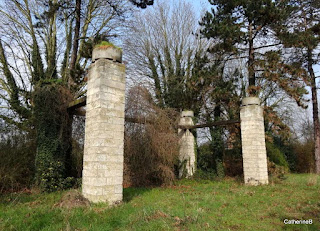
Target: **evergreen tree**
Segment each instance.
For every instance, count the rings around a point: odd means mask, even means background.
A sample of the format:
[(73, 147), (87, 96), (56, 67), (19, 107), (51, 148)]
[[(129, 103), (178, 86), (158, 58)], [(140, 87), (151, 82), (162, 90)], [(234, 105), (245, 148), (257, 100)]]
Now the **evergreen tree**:
[(317, 86), (314, 65), (319, 62), (320, 28), (320, 2), (317, 0), (291, 0), (290, 5), (292, 9), (289, 19), (280, 24), (277, 31), (278, 36), (281, 40), (286, 48), (290, 48), (292, 52), (289, 61), (304, 68), (306, 75), (305, 82), (311, 89), (313, 112), (314, 136), (314, 155), (315, 159), (316, 173), (320, 175), (320, 126), (318, 109)]
[(211, 12), (207, 12), (200, 23), (203, 27), (201, 32), (205, 37), (216, 39), (217, 43), (211, 50), (211, 53), (225, 51), (234, 57), (231, 58), (248, 59), (247, 66), (249, 85), (248, 91), (250, 95), (258, 95), (259, 86), (257, 86), (257, 78), (259, 75), (259, 71), (257, 61), (258, 60), (263, 58), (265, 48), (275, 47), (280, 44), (273, 38), (271, 31), (273, 25), (287, 17), (289, 11), (284, 7), (287, 1), (257, 0), (232, 0), (228, 1), (220, 0), (208, 0), (213, 6)]
[[(213, 54), (225, 54), (220, 56), (226, 62), (233, 60), (246, 60), (246, 74), (248, 81), (248, 86), (247, 91), (250, 96), (262, 96), (270, 98), (275, 96), (278, 90), (295, 99), (299, 106), (305, 106), (303, 96), (307, 93), (303, 84), (300, 80), (304, 78), (305, 73), (302, 67), (296, 64), (286, 64), (281, 42), (275, 35), (275, 27), (288, 18), (292, 10), (292, 6), (288, 5), (288, 1), (258, 0), (208, 0), (212, 6), (211, 12), (206, 12), (200, 23), (202, 27), (201, 34), (206, 38), (215, 40), (215, 45), (210, 48), (209, 52)], [(287, 127), (281, 122), (275, 112), (275, 106), (267, 108), (266, 122), (271, 124), (274, 129), (288, 131)], [(218, 107), (214, 116), (218, 119), (217, 114), (219, 108)], [(239, 97), (245, 97), (245, 92), (244, 93)]]

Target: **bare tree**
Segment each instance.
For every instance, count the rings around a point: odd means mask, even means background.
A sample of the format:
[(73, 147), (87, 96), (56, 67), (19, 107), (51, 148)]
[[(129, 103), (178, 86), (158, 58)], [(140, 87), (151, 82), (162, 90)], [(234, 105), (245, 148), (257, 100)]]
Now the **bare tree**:
[(71, 176), (72, 118), (72, 113), (67, 109), (70, 102), (81, 95), (85, 94), (85, 83), (84, 79), (85, 69), (88, 65), (91, 57), (91, 52), (95, 44), (102, 40), (111, 40), (117, 33), (117, 28), (121, 27), (127, 13), (130, 8), (126, 1), (77, 0), (73, 1), (55, 0), (44, 0), (40, 1), (32, 0), (7, 0), (1, 3), (0, 16), (1, 23), (0, 28), (0, 95), (2, 105), (7, 108), (0, 112), (0, 118), (8, 123), (14, 124), (22, 130), (31, 131), (36, 131), (37, 139), (36, 170), (36, 180), (44, 190), (51, 191), (70, 185), (66, 180), (66, 176)]
[[(130, 9), (130, 4), (124, 1), (77, 0), (76, 5), (72, 1), (45, 0), (41, 1), (29, 0), (19, 1), (7, 0), (1, 3), (0, 16), (0, 46), (1, 76), (0, 85), (1, 89), (0, 96), (2, 100), (2, 106), (10, 110), (5, 113), (1, 113), (1, 118), (9, 122), (17, 124), (30, 115), (32, 104), (31, 94), (38, 81), (48, 79), (60, 79), (64, 83), (72, 82), (77, 83), (73, 92), (75, 98), (85, 93), (84, 89), (85, 83), (83, 81), (84, 71), (87, 66), (94, 43), (104, 39), (113, 40), (116, 35)], [(17, 114), (21, 120), (15, 119)]]
[(167, 106), (182, 109), (192, 109), (193, 106), (191, 102), (197, 101), (200, 93), (195, 91), (191, 92), (191, 88), (199, 90), (200, 81), (195, 79), (195, 73), (196, 59), (200, 60), (203, 56), (209, 43), (201, 39), (196, 35), (198, 26), (197, 19), (191, 5), (183, 1), (173, 2), (157, 1), (154, 6), (136, 14), (130, 24), (124, 44), (125, 53), (126, 53), (129, 67), (136, 77), (134, 81), (139, 79), (143, 79), (152, 84), (155, 93), (156, 99), (160, 106)]

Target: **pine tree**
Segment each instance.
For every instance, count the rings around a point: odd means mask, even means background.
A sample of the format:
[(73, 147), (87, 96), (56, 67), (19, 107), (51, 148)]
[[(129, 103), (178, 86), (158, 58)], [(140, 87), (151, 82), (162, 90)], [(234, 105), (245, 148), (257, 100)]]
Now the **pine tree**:
[(256, 61), (262, 58), (264, 49), (266, 48), (275, 47), (279, 43), (275, 41), (270, 32), (273, 25), (287, 16), (288, 12), (284, 6), (286, 1), (258, 0), (231, 0), (227, 1), (223, 0), (208, 0), (213, 6), (211, 12), (207, 12), (200, 23), (203, 27), (201, 33), (208, 38), (213, 38), (217, 40), (216, 44), (211, 50), (212, 53), (224, 51), (230, 53), (233, 57), (231, 58), (248, 59), (247, 66), (249, 85), (248, 91), (250, 95), (257, 95), (259, 87), (256, 80), (258, 73)]
[[(249, 96), (263, 96), (268, 97), (276, 95), (275, 89), (284, 93), (294, 99), (300, 106), (305, 107), (305, 101), (303, 97), (307, 92), (300, 80), (304, 78), (305, 73), (302, 67), (296, 64), (287, 64), (282, 49), (282, 45), (280, 40), (276, 37), (274, 32), (276, 27), (282, 22), (286, 20), (292, 10), (292, 6), (285, 0), (229, 0), (208, 0), (212, 6), (211, 12), (206, 12), (200, 23), (202, 27), (201, 34), (207, 38), (215, 41), (215, 45), (208, 50), (213, 54), (225, 54), (221, 56), (225, 62), (233, 60), (246, 60), (246, 72), (249, 85), (247, 89)], [(273, 107), (268, 107), (266, 111), (270, 115), (265, 117), (274, 120), (279, 120), (275, 112)], [(276, 124), (275, 129), (283, 130), (284, 124), (280, 122), (270, 121), (267, 118), (266, 122), (272, 124)], [(242, 97), (246, 96), (243, 93)]]
[(291, 0), (289, 5), (293, 7), (289, 19), (283, 22), (278, 28), (277, 32), (278, 36), (286, 47), (292, 49), (291, 62), (294, 63), (298, 63), (304, 68), (307, 75), (306, 84), (311, 87), (313, 112), (314, 134), (314, 150), (316, 173), (320, 175), (320, 126), (318, 110), (317, 87), (314, 65), (318, 63), (320, 54), (318, 48), (320, 44), (320, 2), (317, 0)]

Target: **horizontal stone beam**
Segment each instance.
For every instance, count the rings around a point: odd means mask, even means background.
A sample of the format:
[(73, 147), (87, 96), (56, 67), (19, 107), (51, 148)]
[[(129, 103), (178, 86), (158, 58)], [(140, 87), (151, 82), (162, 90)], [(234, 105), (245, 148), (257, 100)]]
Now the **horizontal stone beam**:
[[(206, 123), (202, 124), (192, 125), (178, 125), (178, 128), (183, 129), (192, 129), (209, 127), (218, 126), (225, 126), (229, 125), (238, 124), (240, 123), (240, 120), (227, 120), (223, 121), (219, 121)], [(69, 105), (68, 109), (71, 110), (75, 110), (86, 105), (86, 97), (83, 97), (81, 98), (71, 102)], [(152, 120), (144, 118), (140, 118), (130, 117), (126, 116), (125, 119), (126, 122), (144, 124), (152, 124), (153, 122)], [(85, 111), (81, 111), (81, 113), (76, 113), (74, 114), (85, 116)]]
[(152, 124), (153, 122), (152, 120), (144, 118), (137, 118), (125, 116), (125, 122), (133, 123), (144, 124)]
[(86, 102), (87, 98), (88, 97), (84, 96), (69, 103), (68, 108), (68, 110), (72, 111), (73, 110), (77, 109), (86, 105)]
[(211, 122), (203, 124), (191, 125), (179, 125), (179, 128), (184, 129), (192, 129), (201, 128), (217, 126), (225, 126), (229, 125), (238, 124), (240, 123), (240, 120), (224, 120), (226, 121), (221, 121)]

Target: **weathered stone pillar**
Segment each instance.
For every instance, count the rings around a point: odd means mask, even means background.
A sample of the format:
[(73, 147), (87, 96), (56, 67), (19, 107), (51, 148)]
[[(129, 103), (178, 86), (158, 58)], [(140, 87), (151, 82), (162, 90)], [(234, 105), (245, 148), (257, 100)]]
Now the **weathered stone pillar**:
[(107, 202), (110, 204), (116, 203), (122, 200), (123, 185), (123, 165), (124, 133), (125, 89), (125, 66), (121, 64), (122, 58), (122, 54), (121, 50), (112, 46), (105, 46), (103, 47), (94, 49), (92, 58), (93, 62), (89, 69), (87, 91), (86, 118), (85, 125), (85, 140), (84, 153), (83, 176), (82, 192), (84, 197), (88, 199), (92, 202)]
[[(180, 138), (180, 142), (179, 159), (181, 166), (179, 170), (179, 178), (180, 178), (184, 176), (189, 177), (193, 175), (196, 169), (195, 163), (195, 147), (194, 145), (195, 139), (193, 135), (189, 129), (179, 129), (178, 132)], [(181, 114), (179, 125), (192, 125), (194, 124), (192, 118), (194, 115), (193, 111), (183, 111)]]
[(242, 100), (242, 106), (240, 111), (241, 127), (242, 150), (243, 160), (244, 180), (246, 184), (255, 185), (264, 184), (268, 184), (267, 156), (266, 154), (265, 135), (264, 126), (263, 109), (260, 105), (260, 100), (256, 97), (247, 97)]

